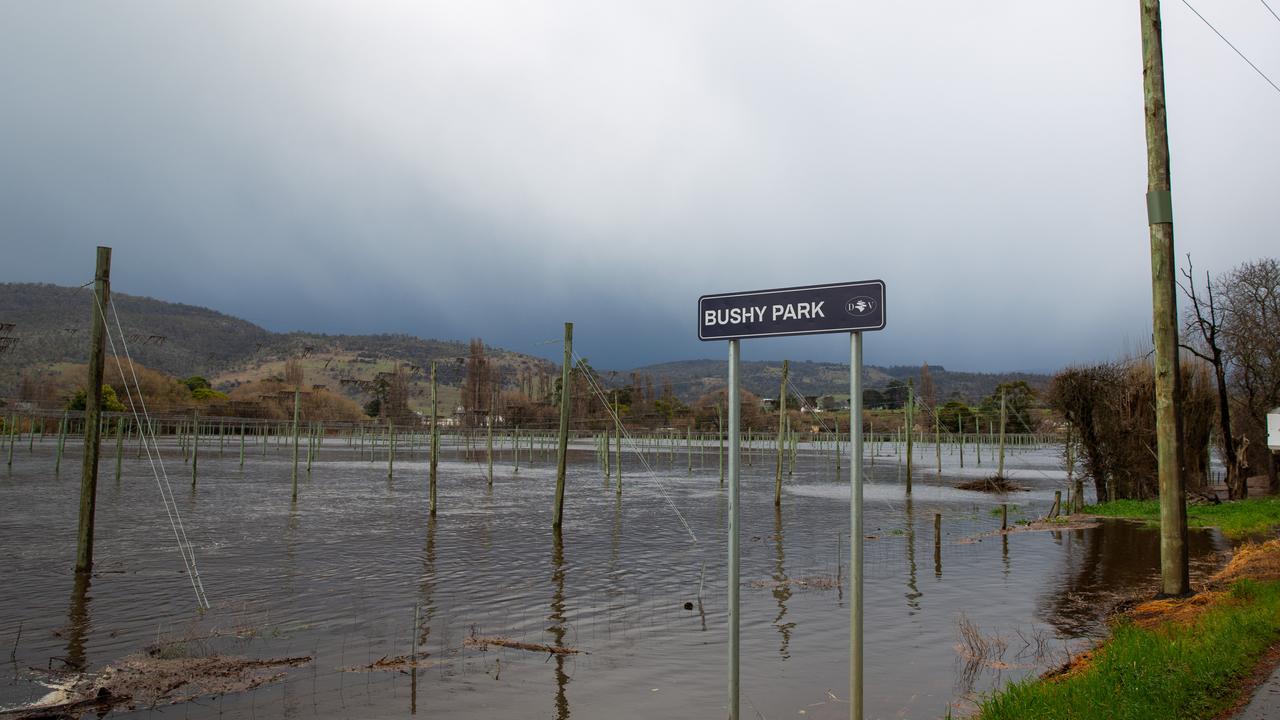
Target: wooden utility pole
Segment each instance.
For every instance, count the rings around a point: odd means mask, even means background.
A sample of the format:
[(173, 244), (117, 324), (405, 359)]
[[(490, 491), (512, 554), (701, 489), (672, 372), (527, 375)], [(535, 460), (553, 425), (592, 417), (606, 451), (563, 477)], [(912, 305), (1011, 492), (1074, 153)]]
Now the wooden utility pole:
[(786, 395), (789, 371), (789, 360), (783, 360), (780, 388), (778, 400), (779, 418), (777, 442), (777, 450), (775, 480), (775, 494), (774, 503), (775, 507), (780, 506), (781, 502), (781, 495), (783, 460), (785, 450), (786, 410)]
[(97, 250), (94, 286), (94, 305), (91, 310), (91, 330), (86, 398), (84, 442), (85, 446), (82, 468), (82, 477), (75, 571), (81, 575), (92, 572), (94, 532), (100, 441), (100, 418), (102, 402), (102, 385), (105, 361), (105, 312), (110, 300), (110, 272), (111, 248), (99, 246)]
[(568, 434), (570, 414), (570, 380), (573, 330), (573, 323), (567, 321), (564, 326), (564, 347), (561, 390), (560, 395), (560, 418), (555, 502), (553, 514), (553, 528), (560, 529), (562, 522), (568, 447)]
[(1164, 78), (1160, 5), (1159, 0), (1140, 0), (1148, 179), (1147, 204), (1151, 253), (1158, 479), (1160, 492), (1162, 594), (1174, 596), (1190, 593), (1184, 477), (1180, 466), (1181, 420), (1179, 384), (1177, 315), (1169, 153)]

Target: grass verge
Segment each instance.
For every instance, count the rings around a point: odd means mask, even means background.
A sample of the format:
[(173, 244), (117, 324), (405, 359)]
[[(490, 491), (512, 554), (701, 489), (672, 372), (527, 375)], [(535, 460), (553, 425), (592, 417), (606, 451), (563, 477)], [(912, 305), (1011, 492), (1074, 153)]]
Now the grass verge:
[[(1280, 497), (1271, 496), (1260, 498), (1225, 502), (1214, 505), (1191, 505), (1187, 507), (1189, 527), (1216, 527), (1228, 538), (1236, 540), (1270, 533), (1280, 526)], [(1084, 513), (1100, 516), (1145, 520), (1149, 523), (1159, 525), (1159, 505), (1157, 500), (1119, 500), (1086, 507)]]
[(1018, 682), (980, 701), (979, 720), (1093, 719), (1212, 718), (1235, 702), (1241, 684), (1273, 644), (1280, 640), (1280, 540), (1260, 545), (1246, 545), (1231, 563), (1194, 598), (1150, 601), (1115, 620), (1112, 638), (1055, 676)]

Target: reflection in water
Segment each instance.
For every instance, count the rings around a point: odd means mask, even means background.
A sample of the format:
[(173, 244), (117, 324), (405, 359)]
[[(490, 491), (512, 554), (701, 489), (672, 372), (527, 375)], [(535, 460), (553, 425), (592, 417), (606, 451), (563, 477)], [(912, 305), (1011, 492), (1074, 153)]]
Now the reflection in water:
[(620, 554), (620, 544), (622, 524), (621, 520), (622, 504), (622, 500), (621, 496), (615, 496), (614, 511), (613, 521), (611, 530), (610, 577), (615, 577), (619, 566)]
[(88, 593), (91, 579), (91, 573), (76, 573), (68, 616), (67, 649), (64, 661), (71, 670), (82, 671), (86, 668), (86, 639), (91, 626), (88, 608), (90, 597)]
[(934, 520), (934, 571), (936, 579), (940, 579), (942, 575), (941, 546), (941, 513), (935, 513)]
[[(436, 577), (436, 551), (435, 547), (437, 519), (435, 515), (429, 515), (427, 524), (426, 543), (423, 555), (423, 571), (420, 586), (420, 615), (415, 611), (415, 620), (418, 624), (415, 630), (415, 644), (413, 648), (413, 660), (417, 659), (419, 646), (425, 648), (428, 642), (437, 608), (435, 603)], [(411, 685), (411, 713), (416, 713), (416, 696), (417, 684), (416, 661), (412, 664)]]
[[(554, 587), (550, 608), (551, 612), (548, 618), (553, 623), (548, 629), (554, 639), (554, 647), (564, 647), (564, 638), (567, 633), (565, 611), (565, 576), (563, 542), (560, 528), (554, 528), (553, 533), (553, 546), (552, 561), (553, 569), (552, 580)], [(556, 654), (554, 658), (557, 690), (555, 703), (557, 720), (567, 720), (570, 714), (566, 691), (566, 687), (570, 679), (564, 668), (566, 658), (565, 654)]]
[(780, 506), (774, 506), (775, 568), (773, 577), (774, 583), (773, 594), (779, 609), (773, 623), (780, 633), (782, 640), (779, 651), (783, 661), (789, 658), (789, 646), (791, 631), (795, 626), (795, 622), (782, 622), (787, 613), (786, 601), (791, 597), (792, 590), (786, 574), (784, 563), (785, 559), (781, 511)]
[[(1105, 521), (1102, 527), (1066, 532), (1068, 540), (1057, 548), (1062, 555), (1061, 574), (1037, 600), (1037, 616), (1063, 634), (1075, 636), (1093, 634), (1102, 629), (1102, 617), (1109, 606), (1122, 597), (1116, 589), (1150, 588), (1150, 594), (1155, 595), (1160, 566), (1159, 533), (1135, 523), (1120, 521)], [(1188, 532), (1188, 545), (1192, 574), (1210, 572), (1218, 566), (1217, 553), (1228, 550), (1230, 545), (1213, 531), (1193, 531)]]
[(291, 595), (296, 592), (301, 572), (298, 562), (298, 548), (300, 541), (300, 521), (298, 503), (294, 498), (290, 503), (290, 508), (283, 537), (285, 562), (284, 577), (286, 581), (284, 585)]
[(914, 510), (911, 495), (907, 494), (905, 506), (906, 536), (906, 548), (908, 564), (908, 574), (907, 585), (908, 591), (905, 596), (909, 610), (909, 615), (914, 615), (920, 608), (919, 598), (923, 595), (918, 589), (917, 576), (917, 568), (915, 556)]

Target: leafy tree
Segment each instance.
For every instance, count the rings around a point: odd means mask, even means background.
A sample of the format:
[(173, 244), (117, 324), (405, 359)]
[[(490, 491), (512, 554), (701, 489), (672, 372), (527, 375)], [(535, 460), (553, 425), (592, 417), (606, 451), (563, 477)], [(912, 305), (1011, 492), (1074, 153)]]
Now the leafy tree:
[(207, 379), (201, 376), (191, 376), (182, 381), (194, 395), (197, 390), (204, 389), (210, 389), (211, 385)]
[(1033, 427), (1030, 411), (1036, 396), (1035, 391), (1023, 380), (999, 383), (991, 395), (984, 399), (980, 407), (980, 411), (984, 419), (997, 421), (1000, 415), (1001, 395), (1004, 392), (1007, 421), (1006, 428), (1009, 432), (1020, 433), (1031, 432)]
[(892, 379), (887, 385), (883, 393), (883, 408), (888, 409), (897, 409), (905, 406), (908, 395), (908, 383), (899, 379)]
[[(112, 412), (122, 412), (126, 410), (125, 406), (121, 403), (112, 386), (104, 384), (102, 388), (102, 410)], [(68, 402), (65, 409), (71, 411), (85, 411), (87, 403), (87, 390), (81, 387)]]
[(199, 401), (203, 401), (224, 400), (228, 399), (227, 395), (209, 387), (202, 387), (192, 390), (192, 399)]
[(972, 418), (976, 415), (965, 403), (953, 400), (946, 403), (938, 409), (939, 422), (946, 431), (962, 432), (973, 429), (974, 423)]
[(378, 397), (374, 397), (363, 406), (363, 409), (366, 415), (374, 418), (379, 417), (381, 410), (382, 400)]
[(669, 425), (674, 416), (687, 414), (688, 409), (686, 405), (674, 396), (660, 398), (654, 401), (654, 411)]

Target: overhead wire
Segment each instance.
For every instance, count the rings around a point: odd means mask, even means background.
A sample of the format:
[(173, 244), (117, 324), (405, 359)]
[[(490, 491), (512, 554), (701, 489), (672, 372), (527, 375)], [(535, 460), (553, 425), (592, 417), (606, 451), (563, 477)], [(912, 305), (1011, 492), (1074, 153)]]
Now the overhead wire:
[(1277, 21), (1280, 21), (1280, 17), (1272, 7), (1264, 0), (1259, 0), (1262, 4), (1270, 13)]
[[(1280, 86), (1274, 81), (1255, 64), (1238, 48), (1229, 40), (1223, 34), (1186, 0), (1182, 0), (1183, 4), (1185, 5), (1207, 26), (1261, 77), (1278, 93), (1280, 93)], [(1266, 9), (1271, 10), (1268, 4)], [(1275, 15), (1274, 10), (1271, 14)]]
[[(618, 415), (610, 406), (606, 395), (590, 372), (581, 373), (616, 424), (618, 430), (626, 440), (631, 449), (636, 455), (650, 477), (654, 481), (666, 503), (673, 512), (696, 546), (699, 541), (691, 527), (667, 492), (665, 487), (648, 462), (638, 444), (628, 431)], [(576, 351), (572, 351), (573, 357), (580, 363), (583, 359)]]
[[(197, 566), (193, 548), (182, 521), (163, 462), (151, 418), (147, 410), (141, 387), (121, 326), (118, 312), (113, 301), (109, 300), (116, 325), (137, 393), (137, 404), (134, 399), (134, 388), (130, 388), (105, 311), (96, 293), (93, 293), (96, 308), (104, 326), (105, 334), (124, 387), (129, 405), (145, 449), (164, 506), (199, 607), (206, 610), (210, 607)], [(138, 405), (142, 405), (142, 413), (138, 413)], [(157, 460), (160, 466), (157, 472)], [(154, 457), (152, 451), (154, 445)]]

